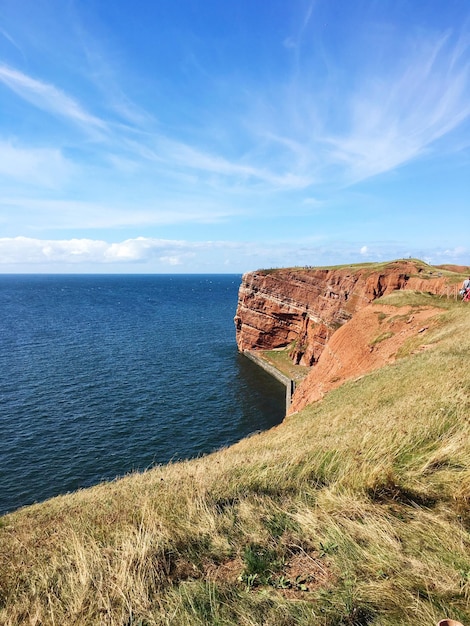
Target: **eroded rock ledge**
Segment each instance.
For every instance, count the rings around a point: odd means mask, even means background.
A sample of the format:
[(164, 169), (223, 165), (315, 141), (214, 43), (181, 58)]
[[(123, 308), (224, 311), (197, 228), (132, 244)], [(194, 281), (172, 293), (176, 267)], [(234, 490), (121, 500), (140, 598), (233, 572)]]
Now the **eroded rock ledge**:
[(399, 289), (409, 289), (449, 296), (456, 295), (459, 284), (454, 273), (444, 268), (435, 268), (417, 260), (400, 260), (382, 264), (371, 264), (330, 268), (303, 268), (255, 271), (245, 274), (242, 279), (235, 319), (237, 344), (240, 351), (253, 350), (265, 350), (292, 346), (292, 360), (297, 364), (310, 366), (316, 363), (333, 333), (359, 311), (378, 298)]

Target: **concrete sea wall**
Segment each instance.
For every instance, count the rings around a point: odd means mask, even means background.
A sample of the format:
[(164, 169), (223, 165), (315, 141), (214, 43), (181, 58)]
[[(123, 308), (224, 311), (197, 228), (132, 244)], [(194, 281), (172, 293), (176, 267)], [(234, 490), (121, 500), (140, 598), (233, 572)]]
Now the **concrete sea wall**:
[(251, 360), (283, 384), (286, 388), (286, 413), (287, 413), (292, 401), (292, 397), (295, 390), (295, 381), (288, 377), (277, 369), (277, 368), (258, 355), (251, 351), (245, 350), (242, 354)]

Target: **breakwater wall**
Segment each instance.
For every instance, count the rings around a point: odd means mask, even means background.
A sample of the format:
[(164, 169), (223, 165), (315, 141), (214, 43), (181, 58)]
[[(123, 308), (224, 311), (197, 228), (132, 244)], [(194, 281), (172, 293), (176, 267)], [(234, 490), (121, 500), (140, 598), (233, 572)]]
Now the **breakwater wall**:
[(286, 388), (286, 414), (292, 402), (292, 397), (295, 390), (295, 381), (281, 372), (274, 366), (261, 357), (257, 355), (254, 352), (246, 350), (241, 353), (251, 360), (283, 384)]

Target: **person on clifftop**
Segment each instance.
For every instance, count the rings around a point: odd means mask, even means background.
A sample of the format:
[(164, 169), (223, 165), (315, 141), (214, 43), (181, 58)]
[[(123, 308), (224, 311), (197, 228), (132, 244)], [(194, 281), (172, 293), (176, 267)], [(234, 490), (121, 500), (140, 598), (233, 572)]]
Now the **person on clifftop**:
[(463, 300), (467, 301), (470, 300), (470, 277), (469, 277), (463, 281), (463, 284), (460, 293), (462, 296)]

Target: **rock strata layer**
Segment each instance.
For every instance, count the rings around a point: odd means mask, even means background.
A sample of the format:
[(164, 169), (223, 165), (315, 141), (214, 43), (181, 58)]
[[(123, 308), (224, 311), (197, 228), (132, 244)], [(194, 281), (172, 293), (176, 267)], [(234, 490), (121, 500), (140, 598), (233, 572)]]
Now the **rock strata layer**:
[(348, 266), (328, 269), (318, 268), (304, 268), (256, 271), (245, 274), (242, 278), (235, 321), (237, 345), (240, 351), (251, 350), (265, 350), (292, 346), (291, 356), (295, 364), (311, 366), (317, 362), (334, 332), (352, 318), (354, 314), (378, 298), (399, 289), (408, 289), (448, 296), (456, 295), (460, 284), (445, 270), (432, 267), (419, 261), (403, 260), (380, 265)]

